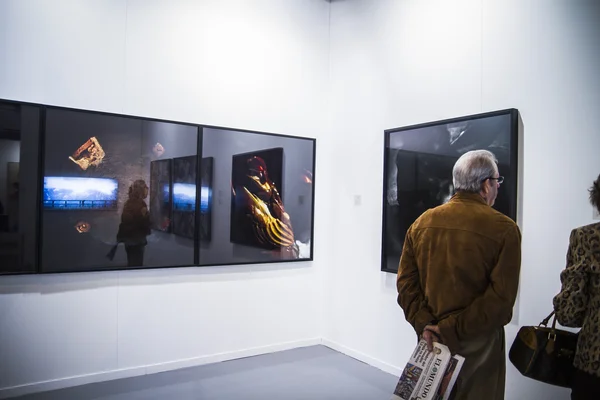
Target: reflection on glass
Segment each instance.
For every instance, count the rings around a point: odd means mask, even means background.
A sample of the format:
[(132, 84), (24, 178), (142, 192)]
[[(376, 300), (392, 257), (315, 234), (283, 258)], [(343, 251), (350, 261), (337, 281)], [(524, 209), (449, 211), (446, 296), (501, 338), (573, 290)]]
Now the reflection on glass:
[(79, 221), (75, 226), (76, 231), (79, 233), (87, 233), (90, 231), (91, 227), (91, 225), (87, 222), (83, 221)]
[[(168, 267), (212, 264), (251, 263), (311, 258), (313, 194), (314, 140), (232, 130), (215, 130), (187, 124), (48, 106), (27, 105), (0, 101), (0, 262), (0, 273), (27, 272), (51, 272), (84, 271), (133, 267)], [(197, 154), (200, 130), (210, 132), (202, 145), (204, 155)], [(43, 128), (44, 140), (39, 139)]]
[(175, 210), (184, 211), (194, 211), (195, 207), (196, 195), (196, 184), (175, 183), (173, 186), (173, 202)]
[(261, 247), (273, 251), (283, 259), (293, 259), (298, 258), (298, 247), (295, 242), (294, 233), (290, 216), (285, 210), (284, 204), (278, 189), (281, 185), (281, 181), (283, 165), (283, 148), (279, 148), (262, 151), (253, 154), (237, 155), (233, 156), (233, 170), (232, 174), (233, 190), (232, 194), (233, 198), (231, 237), (232, 242)]
[(98, 141), (96, 137), (91, 137), (68, 158), (78, 165), (83, 170), (87, 170), (89, 166), (94, 166), (96, 167), (100, 165), (105, 156), (105, 153), (102, 147)]
[[(201, 200), (201, 211), (205, 208), (204, 204), (208, 203), (208, 214), (212, 217), (201, 221), (201, 231), (206, 227), (205, 223), (214, 220), (211, 230), (211, 240), (200, 244), (200, 265), (243, 264), (303, 260), (312, 258), (312, 234), (314, 143), (312, 139), (272, 135), (223, 129), (204, 128), (202, 148), (204, 158), (214, 159), (213, 175), (202, 179)], [(203, 165), (202, 172), (207, 170)]]
[[(173, 188), (173, 200), (174, 210), (183, 211), (188, 211), (192, 212), (195, 210), (196, 194), (196, 184), (174, 183)], [(200, 212), (204, 213), (208, 212), (209, 206), (209, 201), (211, 196), (210, 192), (210, 188), (203, 186), (202, 185), (201, 190)]]
[(26, 105), (5, 101), (0, 101), (0, 274), (19, 273), (35, 273), (37, 258), (37, 211), (39, 207), (38, 193), (41, 185), (39, 173), (40, 108), (33, 105)]
[(163, 146), (159, 143), (158, 142), (153, 146), (152, 151), (155, 156), (159, 158), (164, 154), (165, 150)]
[(46, 136), (43, 160), (44, 181), (41, 202), (42, 209), (41, 256), (41, 271), (46, 272), (83, 271), (109, 269), (188, 266), (194, 264), (194, 239), (175, 237), (172, 230), (173, 208), (173, 158), (178, 157), (197, 157), (198, 126), (76, 110), (48, 107), (44, 123)]
[(171, 210), (170, 185), (171, 177), (171, 160), (168, 159), (164, 160), (156, 160), (151, 162), (150, 167), (150, 218), (153, 229), (166, 232), (170, 232), (171, 228), (170, 216)]
[(305, 182), (303, 183), (312, 184), (313, 180), (313, 176), (311, 171), (305, 170), (303, 175), (302, 176), (302, 180)]
[(117, 235), (117, 243), (124, 243), (127, 256), (127, 265), (130, 267), (144, 266), (144, 251), (147, 244), (147, 238), (151, 233), (150, 217), (145, 199), (147, 198), (149, 189), (144, 180), (137, 180), (129, 187), (128, 198), (124, 205), (121, 217), (121, 221)]
[(44, 177), (43, 202), (44, 207), (50, 209), (116, 209), (117, 205), (117, 193), (118, 183), (115, 179), (94, 178), (52, 177)]
[(212, 196), (211, 189), (207, 187), (203, 186), (201, 188), (200, 210), (203, 213), (207, 213), (209, 210), (210, 204), (210, 200)]

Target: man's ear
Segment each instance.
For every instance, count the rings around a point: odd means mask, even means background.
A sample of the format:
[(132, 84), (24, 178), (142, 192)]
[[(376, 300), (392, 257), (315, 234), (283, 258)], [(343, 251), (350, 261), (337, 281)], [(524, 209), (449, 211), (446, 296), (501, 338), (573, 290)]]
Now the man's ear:
[(481, 183), (481, 188), (480, 192), (483, 194), (488, 194), (489, 190), (489, 186), (487, 184), (488, 181), (486, 180)]

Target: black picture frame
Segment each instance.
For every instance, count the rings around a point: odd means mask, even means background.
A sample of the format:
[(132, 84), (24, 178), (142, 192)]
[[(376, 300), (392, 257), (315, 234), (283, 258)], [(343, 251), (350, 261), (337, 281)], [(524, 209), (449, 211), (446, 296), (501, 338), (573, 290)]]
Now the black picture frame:
[[(212, 244), (202, 247), (200, 262), (201, 266), (226, 265), (244, 265), (312, 261), (314, 257), (314, 210), (315, 188), (316, 140), (311, 138), (265, 133), (255, 136), (255, 131), (242, 130), (211, 126), (204, 126), (203, 157), (219, 154), (215, 159), (215, 178), (214, 191), (215, 195), (213, 221), (214, 226)], [(240, 243), (231, 237), (231, 195), (233, 188), (233, 156), (246, 155), (282, 147), (285, 154), (283, 169), (286, 204), (283, 205), (293, 227), (295, 246), (270, 249)]]
[[(35, 166), (37, 175), (37, 181), (35, 194), (32, 198), (36, 205), (35, 212), (32, 217), (35, 221), (35, 233), (32, 246), (35, 251), (29, 251), (26, 256), (29, 267), (27, 271), (23, 270), (0, 271), (0, 275), (45, 274), (115, 271), (123, 270), (176, 268), (189, 267), (207, 267), (237, 265), (246, 265), (297, 262), (309, 262), (314, 260), (314, 209), (315, 197), (314, 182), (316, 182), (316, 138), (297, 136), (230, 127), (178, 121), (126, 114), (122, 114), (46, 104), (26, 102), (0, 98), (1, 102), (27, 107), (35, 110), (36, 118), (27, 123), (38, 127), (39, 133), (34, 136), (30, 136), (36, 146), (29, 146), (36, 151), (38, 161)], [(200, 263), (201, 244), (210, 241), (210, 224), (214, 224), (213, 218), (206, 219), (202, 217), (200, 212), (201, 192), (201, 184), (197, 184), (195, 231), (193, 240), (194, 252), (193, 262), (183, 265), (172, 265), (128, 267), (112, 266), (93, 267), (82, 269), (56, 269), (53, 265), (46, 268), (42, 267), (43, 235), (44, 218), (43, 197), (46, 156), (47, 135), (46, 124), (47, 113), (53, 110), (79, 112), (97, 115), (135, 119), (140, 121), (177, 124), (193, 127), (197, 133), (197, 161), (197, 177), (202, 178), (209, 170), (212, 175), (212, 162), (208, 166), (205, 159), (211, 157), (202, 157), (203, 151), (203, 131), (207, 129), (222, 130), (269, 137), (289, 138), (307, 141), (312, 144), (312, 155), (311, 184), (313, 188), (309, 201), (311, 202), (310, 225), (310, 257), (286, 260), (264, 260), (252, 262)], [(202, 225), (208, 225), (209, 229), (208, 234), (199, 232)], [(173, 182), (171, 177), (170, 188), (170, 200), (172, 204), (172, 188)], [(168, 213), (172, 216), (172, 210)], [(169, 230), (172, 230), (169, 223)]]
[[(397, 273), (406, 231), (419, 215), (427, 209), (443, 203), (449, 199), (453, 193), (452, 178), (452, 167), (460, 155), (470, 150), (485, 149), (492, 151), (498, 159), (500, 172), (505, 178), (494, 207), (515, 221), (517, 220), (519, 172), (519, 113), (516, 108), (499, 110), (384, 130), (382, 214), (381, 272)], [(408, 172), (401, 174), (400, 169)]]

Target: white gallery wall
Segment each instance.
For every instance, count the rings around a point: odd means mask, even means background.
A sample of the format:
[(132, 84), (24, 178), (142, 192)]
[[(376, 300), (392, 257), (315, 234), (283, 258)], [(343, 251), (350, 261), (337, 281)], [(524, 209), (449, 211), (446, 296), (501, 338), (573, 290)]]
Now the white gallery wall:
[[(597, 1), (537, 0), (467, 0), (439, 1), (356, 0), (332, 2), (331, 35), (332, 134), (338, 137), (336, 163), (343, 166), (336, 178), (338, 193), (334, 224), (338, 232), (334, 246), (335, 262), (327, 269), (328, 281), (325, 342), (391, 372), (399, 373), (415, 344), (415, 335), (396, 302), (395, 275), (380, 272), (383, 142), (383, 129), (514, 107), (519, 109), (524, 123), (522, 202), (519, 221), (523, 235), (523, 256), (519, 306), (515, 313), (518, 318), (507, 328), (507, 346), (511, 345), (519, 325), (537, 324), (552, 311), (552, 298), (560, 289), (559, 274), (563, 268), (570, 230), (576, 226), (593, 222), (592, 209), (587, 200), (587, 189), (600, 172), (600, 113), (600, 24), (600, 5)], [(506, 399), (567, 399), (570, 392), (522, 378), (509, 363)]]
[[(0, 2), (0, 98), (318, 138), (318, 159), (326, 159), (328, 123), (329, 4), (321, 0), (196, 1), (100, 0), (85, 1), (5, 0)], [(315, 245), (315, 262), (247, 266), (0, 277), (0, 396), (133, 375), (306, 345), (320, 343), (322, 318), (323, 269), (330, 263), (330, 248)], [(334, 166), (318, 161), (315, 240), (324, 244), (331, 235), (330, 202), (334, 192), (326, 184)]]

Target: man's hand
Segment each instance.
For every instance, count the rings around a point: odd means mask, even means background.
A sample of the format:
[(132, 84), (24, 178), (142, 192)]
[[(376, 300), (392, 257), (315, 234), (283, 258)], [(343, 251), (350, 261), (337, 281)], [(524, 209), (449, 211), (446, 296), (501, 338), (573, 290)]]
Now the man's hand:
[(441, 335), (439, 327), (436, 325), (426, 325), (422, 334), (422, 338), (427, 342), (427, 346), (429, 351), (433, 351), (433, 342), (441, 343)]

